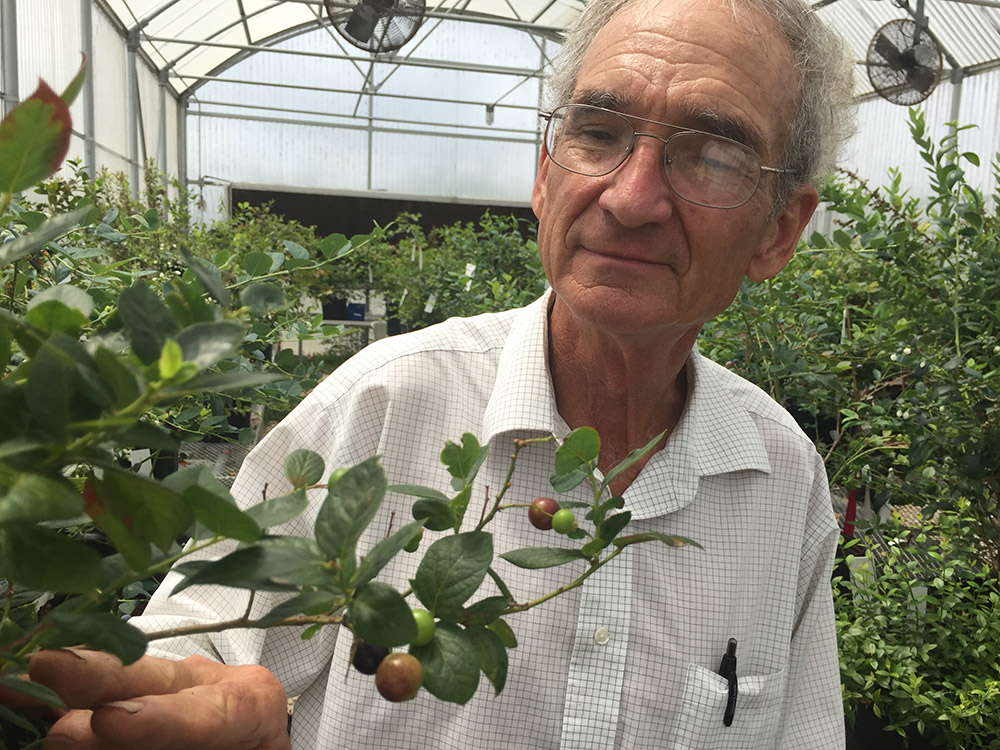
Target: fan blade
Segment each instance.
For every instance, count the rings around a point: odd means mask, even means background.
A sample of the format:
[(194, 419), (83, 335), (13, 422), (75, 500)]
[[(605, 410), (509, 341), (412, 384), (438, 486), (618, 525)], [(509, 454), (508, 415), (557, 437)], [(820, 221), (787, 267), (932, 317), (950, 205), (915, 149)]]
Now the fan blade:
[(880, 33), (876, 39), (874, 47), (876, 53), (883, 58), (890, 67), (895, 70), (902, 70), (902, 53), (893, 43), (888, 37)]
[(937, 76), (935, 69), (919, 65), (907, 71), (907, 81), (916, 90), (924, 94), (928, 93), (935, 85)]
[(377, 12), (373, 7), (363, 2), (354, 8), (344, 28), (345, 32), (356, 39), (362, 42), (366, 42), (370, 40), (374, 31), (377, 20)]

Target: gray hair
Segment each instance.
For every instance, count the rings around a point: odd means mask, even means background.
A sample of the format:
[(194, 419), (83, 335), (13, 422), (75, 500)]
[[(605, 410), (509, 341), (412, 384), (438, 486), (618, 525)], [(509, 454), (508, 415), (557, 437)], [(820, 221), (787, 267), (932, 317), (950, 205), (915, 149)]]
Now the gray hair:
[[(776, 176), (773, 199), (775, 214), (787, 202), (799, 184), (819, 185), (833, 168), (841, 147), (853, 132), (854, 121), (851, 107), (854, 81), (851, 59), (844, 41), (826, 26), (802, 0), (726, 0), (734, 15), (750, 6), (772, 21), (789, 43), (800, 79), (800, 95), (794, 120), (789, 126), (781, 161), (781, 167), (795, 170), (795, 174)], [(548, 81), (548, 99), (552, 107), (571, 102), (584, 54), (598, 33), (619, 10), (639, 0), (591, 0), (568, 33), (554, 64), (554, 71)]]

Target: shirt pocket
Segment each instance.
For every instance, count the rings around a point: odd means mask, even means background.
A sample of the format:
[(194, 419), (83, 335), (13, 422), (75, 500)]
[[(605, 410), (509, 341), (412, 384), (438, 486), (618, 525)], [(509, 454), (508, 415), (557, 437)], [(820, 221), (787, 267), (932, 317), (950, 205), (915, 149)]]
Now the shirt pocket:
[(728, 695), (728, 681), (718, 674), (698, 665), (689, 664), (686, 671), (676, 735), (668, 746), (669, 750), (773, 750), (779, 733), (779, 723), (784, 703), (787, 677), (787, 669), (763, 676), (738, 674), (738, 691), (733, 722), (728, 728), (723, 724)]

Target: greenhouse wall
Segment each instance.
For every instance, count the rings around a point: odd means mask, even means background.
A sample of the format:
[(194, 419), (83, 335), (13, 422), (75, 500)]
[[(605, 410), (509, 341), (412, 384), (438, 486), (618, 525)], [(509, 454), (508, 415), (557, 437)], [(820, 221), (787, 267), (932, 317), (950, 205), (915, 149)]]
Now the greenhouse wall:
[[(80, 67), (87, 36), (84, 6), (90, 7), (91, 53), (88, 62), (88, 73), (93, 89), (93, 132), (96, 166), (130, 174), (135, 167), (141, 170), (146, 159), (153, 159), (168, 175), (178, 174), (177, 103), (173, 96), (167, 95), (162, 109), (159, 83), (154, 71), (141, 61), (136, 65), (139, 94), (139, 137), (137, 154), (131, 154), (128, 85), (128, 50), (123, 34), (91, 0), (24, 0), (16, 3), (16, 31), (18, 82), (17, 99), (24, 100), (33, 93), (42, 78), (57, 92), (64, 90)], [(85, 87), (72, 105), (73, 133), (69, 156), (86, 162)], [(5, 92), (5, 105), (14, 92)], [(0, 24), (9, 23), (9, 19), (0, 18)], [(166, 158), (161, 157), (165, 146)]]
[[(930, 182), (922, 159), (910, 135), (908, 109), (878, 98), (861, 102), (858, 108), (858, 131), (847, 150), (843, 165), (876, 186), (887, 183), (890, 168), (898, 168), (902, 172), (903, 184), (911, 186), (912, 195), (928, 196)], [(988, 194), (997, 189), (996, 176), (991, 165), (1000, 147), (1000, 68), (966, 77), (961, 85), (957, 123), (975, 127), (963, 131), (958, 138), (962, 152), (975, 152), (980, 158), (980, 166), (962, 163), (970, 181)], [(937, 143), (949, 133), (948, 123), (952, 121), (955, 86), (946, 80), (918, 108), (924, 113), (930, 137)]]
[[(191, 98), (187, 117), (188, 179), (204, 196), (203, 220), (219, 211), (220, 184), (251, 188), (272, 187), (299, 192), (424, 197), (429, 200), (527, 206), (538, 155), (540, 82), (537, 72), (558, 47), (518, 30), (445, 20), (409, 50), (423, 62), (459, 60), (470, 65), (526, 72), (522, 75), (397, 64), (392, 57), (366, 62), (263, 52), (255, 54), (217, 75), (227, 81), (213, 80), (197, 88)], [(309, 54), (348, 52), (326, 29), (302, 34), (274, 45), (279, 49)], [(290, 88), (236, 82), (232, 79), (265, 83), (284, 81)], [(491, 121), (485, 105), (495, 103)]]

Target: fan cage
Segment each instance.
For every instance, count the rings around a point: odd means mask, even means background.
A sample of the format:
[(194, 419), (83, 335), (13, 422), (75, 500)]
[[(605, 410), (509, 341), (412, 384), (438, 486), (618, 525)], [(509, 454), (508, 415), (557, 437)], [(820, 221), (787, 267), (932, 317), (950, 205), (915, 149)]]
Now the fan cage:
[[(866, 68), (869, 80), (875, 92), (885, 99), (898, 105), (911, 106), (924, 101), (933, 91), (939, 82), (943, 60), (940, 45), (935, 37), (923, 26), (910, 19), (897, 19), (882, 26), (875, 34), (869, 46), (866, 58)], [(894, 49), (899, 55), (898, 59), (888, 60), (882, 51)], [(929, 55), (931, 59), (924, 62), (914, 60)]]
[(341, 0), (325, 0), (327, 13), (331, 23), (344, 39), (357, 48), (377, 54), (391, 52), (399, 49), (413, 38), (423, 21), (425, 5), (423, 0), (360, 0), (356, 2), (345, 2)]

